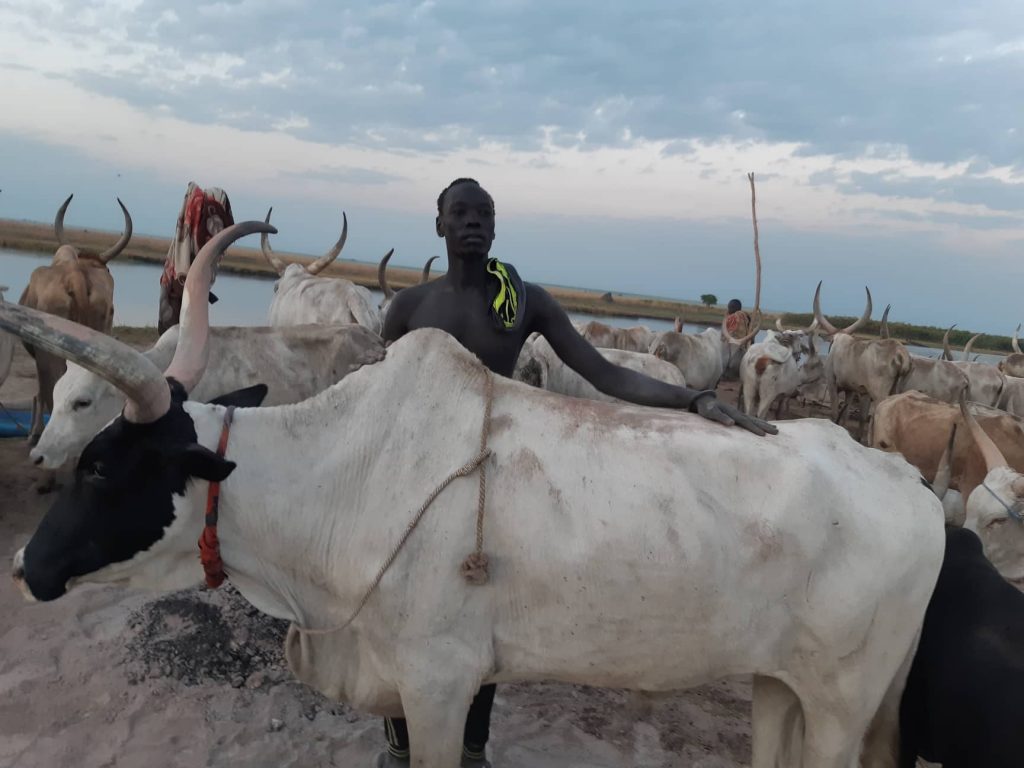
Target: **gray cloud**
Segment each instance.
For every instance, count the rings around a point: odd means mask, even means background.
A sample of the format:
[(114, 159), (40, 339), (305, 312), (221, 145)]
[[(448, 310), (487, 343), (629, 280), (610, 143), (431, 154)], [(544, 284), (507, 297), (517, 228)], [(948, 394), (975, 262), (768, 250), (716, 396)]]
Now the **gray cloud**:
[[(166, 0), (144, 0), (134, 12), (118, 18), (130, 48), (147, 47), (135, 69), (81, 73), (77, 78), (89, 87), (147, 106), (168, 104), (176, 114), (203, 121), (223, 121), (223, 115), (252, 116), (265, 129), (294, 113), (310, 121), (301, 134), (310, 139), (410, 149), (467, 146), (489, 138), (533, 148), (542, 140), (541, 126), (557, 126), (554, 141), (589, 146), (616, 145), (638, 137), (665, 140), (727, 136), (808, 142), (812, 150), (854, 155), (869, 143), (906, 144), (915, 158), (951, 160), (975, 155), (995, 164), (1020, 163), (1019, 105), (1024, 97), (1024, 52), (1014, 49), (1024, 31), (1012, 0), (986, 0), (973, 4), (916, 0), (896, 5), (879, 0), (840, 5), (803, 2), (688, 4), (658, 0), (629, 4), (596, 4), (575, 0), (554, 4), (528, 0), (479, 4), (464, 1), (375, 3), (363, 0), (342, 5), (319, 0), (217, 2), (198, 11)], [(112, 20), (78, 2), (78, 13), (48, 13), (45, 24), (76, 36), (111, 34)]]

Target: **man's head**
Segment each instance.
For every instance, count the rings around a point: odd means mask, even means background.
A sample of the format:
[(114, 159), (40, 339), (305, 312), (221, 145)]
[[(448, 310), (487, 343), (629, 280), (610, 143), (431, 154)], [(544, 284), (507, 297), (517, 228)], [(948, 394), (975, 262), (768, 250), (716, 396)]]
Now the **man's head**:
[(490, 195), (474, 179), (458, 178), (442, 191), (437, 200), (438, 210), (436, 229), (438, 236), (446, 240), (449, 255), (469, 257), (487, 255), (495, 237), (494, 224), (494, 202)]
[(742, 310), (742, 304), (740, 300), (736, 299), (733, 299), (728, 302), (727, 309), (728, 313), (731, 314)]

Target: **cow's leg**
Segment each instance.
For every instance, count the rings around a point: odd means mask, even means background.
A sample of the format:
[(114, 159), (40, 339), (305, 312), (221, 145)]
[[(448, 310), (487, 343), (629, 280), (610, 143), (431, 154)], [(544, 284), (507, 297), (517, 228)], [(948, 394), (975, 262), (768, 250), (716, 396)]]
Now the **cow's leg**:
[[(38, 441), (38, 437), (35, 438), (35, 442), (33, 442), (33, 436), (41, 433), (41, 414), (39, 404), (39, 394), (33, 397), (31, 418), (29, 428), (28, 439), (30, 447), (34, 447)], [(38, 433), (37, 430), (37, 420), (40, 422), (38, 426)]]
[(865, 737), (861, 759), (861, 768), (895, 768), (909, 763), (912, 767), (916, 759), (901, 755), (901, 728), (905, 730), (908, 723), (900, 721), (900, 707), (918, 643), (916, 640), (890, 685)]
[[(456, 768), (460, 765), (467, 714), (479, 686), (480, 679), (455, 678), (441, 679), (430, 677), (404, 683), (400, 688), (402, 707), (408, 727), (412, 768)], [(458, 664), (438, 666), (431, 664), (423, 671), (447, 669), (457, 674)]]
[(863, 393), (860, 397), (860, 415), (858, 437), (858, 441), (863, 444), (866, 436), (866, 427), (870, 414), (873, 401), (870, 395)]
[(840, 415), (839, 410), (838, 390), (836, 378), (830, 367), (826, 367), (826, 388), (830, 399), (831, 409), (831, 416), (834, 423), (839, 424)]
[(796, 694), (784, 683), (773, 678), (755, 675), (753, 681), (752, 732), (752, 768), (800, 768), (800, 757), (804, 734), (804, 720), (802, 706)]

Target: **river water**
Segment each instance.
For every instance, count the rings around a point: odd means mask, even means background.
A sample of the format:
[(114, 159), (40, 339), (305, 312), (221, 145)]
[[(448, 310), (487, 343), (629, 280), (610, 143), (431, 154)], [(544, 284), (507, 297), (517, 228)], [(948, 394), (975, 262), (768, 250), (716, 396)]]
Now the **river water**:
[[(156, 326), (161, 266), (151, 263), (114, 260), (108, 265), (115, 282), (115, 325), (140, 326)], [(211, 323), (215, 325), (265, 325), (273, 293), (274, 279), (270, 277), (250, 276), (220, 273), (212, 290), (221, 300), (211, 307)], [(37, 254), (0, 249), (0, 284), (9, 288), (5, 299), (15, 303), (28, 282), (33, 269), (50, 263), (51, 254)], [(582, 313), (569, 313), (574, 321), (597, 319), (616, 326), (644, 325), (654, 330), (672, 330), (672, 321), (647, 318), (590, 315)], [(907, 345), (912, 354), (936, 358), (938, 353), (936, 349)], [(683, 330), (693, 333), (702, 331), (706, 326), (686, 324)], [(981, 355), (979, 359), (985, 362), (995, 362), (1002, 358), (995, 355)], [(823, 354), (827, 352), (827, 342), (821, 341), (818, 347)], [(379, 301), (382, 297), (379, 291), (373, 290), (374, 297)], [(757, 340), (764, 337), (763, 331)]]

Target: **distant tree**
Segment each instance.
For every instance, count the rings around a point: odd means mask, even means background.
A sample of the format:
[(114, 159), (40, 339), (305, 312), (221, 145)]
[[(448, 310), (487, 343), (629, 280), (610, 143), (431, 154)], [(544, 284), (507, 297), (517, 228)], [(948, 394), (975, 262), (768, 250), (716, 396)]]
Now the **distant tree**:
[(712, 307), (718, 303), (717, 297), (713, 294), (703, 294), (700, 298), (701, 302), (707, 307)]

